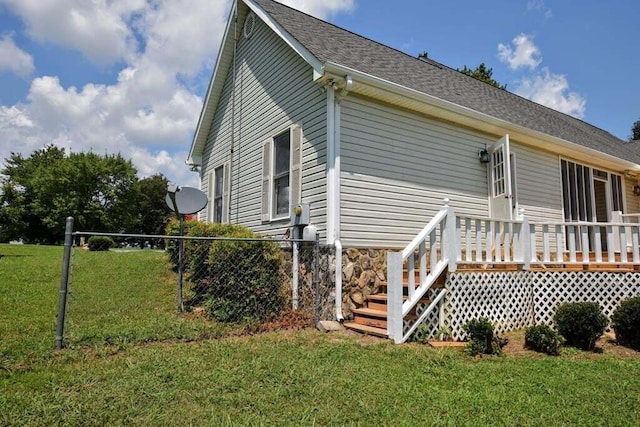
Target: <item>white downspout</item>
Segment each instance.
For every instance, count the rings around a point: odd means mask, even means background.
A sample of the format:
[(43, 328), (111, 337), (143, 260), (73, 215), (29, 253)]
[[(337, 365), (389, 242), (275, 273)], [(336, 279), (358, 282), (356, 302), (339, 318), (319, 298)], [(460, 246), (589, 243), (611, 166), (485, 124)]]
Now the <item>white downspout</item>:
[(340, 240), (340, 229), (339, 225), (340, 207), (340, 185), (339, 178), (340, 174), (339, 149), (339, 118), (339, 106), (335, 101), (335, 92), (336, 88), (335, 83), (327, 85), (327, 244), (334, 245), (335, 249), (335, 308), (336, 320), (340, 321), (344, 320), (342, 313), (342, 246)]
[(336, 318), (339, 322), (344, 320), (342, 313), (342, 245), (340, 239), (340, 205), (341, 197), (340, 192), (341, 156), (340, 152), (341, 146), (341, 100), (347, 95), (353, 84), (352, 76), (345, 76), (345, 86), (337, 97), (335, 92), (340, 89), (334, 81), (327, 88), (327, 163), (328, 167), (327, 174), (327, 243), (334, 245), (336, 254), (335, 265), (335, 294)]
[(342, 313), (342, 245), (340, 238), (341, 236), (340, 217), (341, 186), (340, 184), (341, 166), (341, 131), (340, 133), (341, 125), (340, 121), (341, 115), (341, 107), (340, 102), (342, 96), (347, 96), (344, 90), (335, 100), (334, 139), (334, 178), (335, 182), (334, 187), (334, 216), (335, 238), (334, 242), (336, 253), (335, 273), (336, 293), (336, 318), (339, 322), (344, 320)]

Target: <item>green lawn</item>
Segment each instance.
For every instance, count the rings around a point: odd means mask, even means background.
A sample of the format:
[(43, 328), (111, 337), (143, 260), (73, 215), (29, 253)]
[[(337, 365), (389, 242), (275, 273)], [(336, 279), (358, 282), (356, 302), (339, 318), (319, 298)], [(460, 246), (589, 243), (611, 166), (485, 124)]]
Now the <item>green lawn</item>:
[(640, 358), (566, 351), (559, 357), (532, 356), (471, 358), (456, 350), (436, 350), (416, 344), (398, 346), (345, 334), (324, 334), (314, 331), (269, 333), (261, 335), (208, 339), (233, 332), (201, 319), (175, 313), (175, 283), (161, 253), (147, 251), (128, 253), (75, 253), (73, 296), (70, 303), (70, 348), (56, 354), (53, 349), (62, 248), (0, 245), (0, 300), (4, 308), (0, 313), (2, 368), (0, 372), (0, 425), (397, 425), (640, 425)]

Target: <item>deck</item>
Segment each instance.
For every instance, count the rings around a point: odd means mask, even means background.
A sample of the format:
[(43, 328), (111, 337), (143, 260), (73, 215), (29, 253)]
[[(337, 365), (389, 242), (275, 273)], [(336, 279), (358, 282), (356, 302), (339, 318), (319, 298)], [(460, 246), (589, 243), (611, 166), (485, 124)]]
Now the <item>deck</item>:
[[(636, 222), (530, 222), (522, 209), (516, 219), (504, 219), (472, 216), (456, 214), (445, 199), (445, 206), (401, 252), (389, 252), (387, 257), (386, 334), (398, 344), (409, 338), (421, 324), (430, 323), (442, 326), (460, 326), (460, 319), (491, 314), (502, 319), (504, 313), (517, 312), (512, 319), (508, 313), (503, 320), (507, 328), (529, 324), (540, 320), (548, 322), (558, 302), (579, 299), (595, 299), (610, 308), (619, 301), (610, 295), (623, 295), (622, 291), (640, 293), (640, 275), (632, 274), (640, 270), (640, 225)], [(441, 291), (433, 286), (445, 276), (447, 284)], [(461, 296), (446, 295), (455, 291)], [(446, 319), (447, 309), (453, 318)], [(611, 282), (615, 288), (605, 289)], [(616, 218), (626, 218), (617, 212)], [(477, 301), (492, 307), (487, 309)], [(496, 305), (498, 298), (504, 306)]]

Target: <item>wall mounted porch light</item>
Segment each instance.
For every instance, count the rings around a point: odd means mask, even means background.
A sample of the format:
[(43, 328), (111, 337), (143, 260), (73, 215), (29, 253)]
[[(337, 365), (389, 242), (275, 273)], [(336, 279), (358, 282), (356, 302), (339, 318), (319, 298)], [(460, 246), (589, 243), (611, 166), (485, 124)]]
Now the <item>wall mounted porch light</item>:
[(490, 161), (490, 157), (486, 147), (485, 145), (485, 148), (481, 149), (478, 153), (479, 161), (483, 164), (489, 163)]

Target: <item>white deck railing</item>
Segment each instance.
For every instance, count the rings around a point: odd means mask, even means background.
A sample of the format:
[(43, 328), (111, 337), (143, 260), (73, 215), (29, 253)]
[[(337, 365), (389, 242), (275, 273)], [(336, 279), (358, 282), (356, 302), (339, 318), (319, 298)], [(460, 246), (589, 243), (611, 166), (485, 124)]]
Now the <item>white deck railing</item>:
[(640, 224), (611, 222), (610, 223), (574, 222), (545, 222), (531, 224), (531, 230), (532, 248), (541, 243), (541, 250), (537, 254), (536, 262), (542, 264), (614, 264), (619, 265), (640, 264)]
[[(403, 343), (415, 330), (436, 306), (447, 290), (442, 290), (411, 326), (405, 330), (404, 318), (412, 312), (441, 274), (448, 268), (450, 272), (455, 271), (458, 263), (515, 264), (526, 271), (532, 265), (561, 264), (640, 265), (640, 214), (623, 214), (614, 211), (611, 223), (585, 222), (546, 222), (530, 223), (521, 209), (516, 220), (506, 220), (484, 217), (456, 215), (445, 198), (445, 206), (401, 252), (389, 252), (387, 266), (388, 293), (387, 308), (387, 330), (390, 338), (397, 343)], [(407, 296), (403, 295), (403, 271), (406, 264)]]
[(532, 259), (532, 247), (530, 241), (530, 234), (526, 231), (530, 228), (528, 220), (524, 215), (525, 211), (521, 210), (517, 220), (498, 220), (494, 218), (456, 215), (456, 258), (457, 262), (499, 264), (503, 263), (512, 264), (521, 264), (527, 269)]

